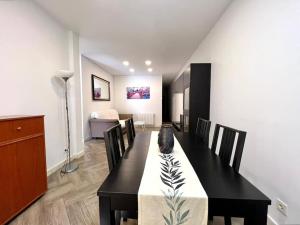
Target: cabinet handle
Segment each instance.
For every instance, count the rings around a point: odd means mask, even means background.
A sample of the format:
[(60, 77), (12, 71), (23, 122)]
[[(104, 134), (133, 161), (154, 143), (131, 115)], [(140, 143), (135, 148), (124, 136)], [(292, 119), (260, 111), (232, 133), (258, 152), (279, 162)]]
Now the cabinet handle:
[(20, 131), (22, 130), (22, 127), (17, 127), (17, 130)]

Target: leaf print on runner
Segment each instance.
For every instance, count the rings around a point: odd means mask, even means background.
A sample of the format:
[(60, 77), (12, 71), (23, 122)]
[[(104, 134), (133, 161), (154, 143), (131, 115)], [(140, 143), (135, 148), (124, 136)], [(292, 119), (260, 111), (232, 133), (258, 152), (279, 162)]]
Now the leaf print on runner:
[(164, 219), (166, 225), (180, 225), (189, 220), (188, 216), (190, 211), (191, 210), (187, 209), (182, 213), (181, 209), (185, 207), (184, 206), (185, 200), (182, 200), (181, 197), (183, 193), (181, 189), (184, 184), (185, 178), (182, 178), (182, 172), (179, 171), (181, 166), (179, 161), (175, 159), (172, 154), (160, 154), (161, 159), (162, 157), (163, 162), (161, 162), (161, 173), (160, 177), (162, 182), (168, 187), (167, 192), (162, 190), (167, 205), (170, 210), (168, 214), (164, 214), (162, 215)]

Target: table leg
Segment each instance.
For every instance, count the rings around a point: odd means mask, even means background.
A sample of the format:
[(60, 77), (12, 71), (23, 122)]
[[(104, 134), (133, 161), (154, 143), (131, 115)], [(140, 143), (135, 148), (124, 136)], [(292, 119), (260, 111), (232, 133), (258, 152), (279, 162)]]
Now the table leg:
[(111, 210), (110, 199), (109, 197), (103, 196), (99, 196), (99, 206), (100, 224), (103, 225), (114, 225), (116, 224), (115, 217), (115, 211)]
[(267, 220), (268, 206), (262, 205), (264, 206), (258, 206), (251, 212), (245, 217), (244, 221), (244, 225), (267, 225)]

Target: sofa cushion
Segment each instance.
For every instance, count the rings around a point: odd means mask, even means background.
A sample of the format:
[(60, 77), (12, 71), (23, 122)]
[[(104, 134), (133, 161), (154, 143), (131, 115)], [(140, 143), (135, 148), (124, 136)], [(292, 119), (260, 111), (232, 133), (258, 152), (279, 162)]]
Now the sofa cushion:
[(125, 120), (119, 120), (119, 122), (121, 125), (122, 130), (124, 127), (125, 129)]
[(96, 112), (92, 112), (91, 115), (91, 119), (98, 119), (99, 117), (98, 113)]
[(98, 118), (101, 119), (114, 119), (119, 120), (119, 116), (118, 112), (114, 109), (108, 109), (100, 111), (98, 113)]

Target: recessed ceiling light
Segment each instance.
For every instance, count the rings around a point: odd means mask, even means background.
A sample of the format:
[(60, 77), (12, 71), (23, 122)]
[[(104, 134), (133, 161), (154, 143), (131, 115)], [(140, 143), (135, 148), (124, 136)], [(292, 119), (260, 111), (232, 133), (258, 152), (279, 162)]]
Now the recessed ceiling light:
[(129, 71), (133, 73), (134, 72), (136, 71), (132, 68), (131, 67)]
[(148, 67), (149, 66), (153, 63), (149, 60), (146, 60), (145, 63)]
[(152, 72), (154, 70), (152, 68), (148, 68), (148, 72)]
[(128, 66), (129, 64), (129, 62), (127, 61), (123, 61), (123, 65)]

